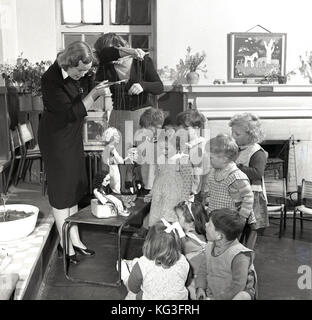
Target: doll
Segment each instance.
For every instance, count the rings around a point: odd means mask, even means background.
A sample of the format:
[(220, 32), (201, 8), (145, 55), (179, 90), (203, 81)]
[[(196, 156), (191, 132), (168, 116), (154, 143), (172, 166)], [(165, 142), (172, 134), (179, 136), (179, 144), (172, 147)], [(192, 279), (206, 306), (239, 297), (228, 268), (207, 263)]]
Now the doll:
[(95, 179), (93, 193), (97, 200), (98, 201), (91, 200), (92, 212), (101, 210), (102, 216), (108, 217), (115, 216), (118, 214), (124, 216), (128, 216), (130, 213), (126, 210), (125, 210), (121, 201), (110, 193), (109, 185), (111, 180), (110, 178), (109, 169), (106, 165), (103, 170), (95, 176)]

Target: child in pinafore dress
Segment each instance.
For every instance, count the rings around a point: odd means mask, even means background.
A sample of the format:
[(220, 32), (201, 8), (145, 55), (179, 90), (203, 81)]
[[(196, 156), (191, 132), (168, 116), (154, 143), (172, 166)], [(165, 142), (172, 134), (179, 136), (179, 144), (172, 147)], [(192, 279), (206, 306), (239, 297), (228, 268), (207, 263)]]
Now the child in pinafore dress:
[(210, 159), (212, 168), (206, 176), (203, 185), (202, 194), (203, 192), (203, 199), (208, 202), (208, 216), (214, 209), (227, 208), (234, 210), (238, 210), (239, 214), (245, 219), (248, 224), (255, 224), (256, 220), (253, 211), (253, 193), (247, 175), (244, 173), (236, 166), (235, 161), (238, 155), (238, 147), (234, 139), (228, 135), (224, 134), (220, 134), (210, 140)]
[(184, 195), (186, 200), (190, 196), (189, 190), (191, 187), (191, 193), (195, 195), (199, 194), (201, 190), (202, 180), (203, 175), (208, 172), (208, 162), (207, 154), (205, 151), (207, 141), (204, 137), (200, 136), (200, 130), (203, 129), (206, 120), (203, 114), (194, 109), (189, 109), (178, 114), (176, 120), (178, 128), (176, 136), (179, 141), (178, 145), (180, 153), (184, 153), (189, 157), (184, 157), (181, 163), (181, 169), (184, 186)]
[(143, 186), (146, 193), (150, 192), (152, 188), (154, 182), (156, 169), (156, 152), (157, 134), (157, 130), (161, 129), (164, 122), (164, 115), (163, 110), (152, 107), (143, 112), (141, 116), (139, 121), (140, 129), (136, 132), (134, 137), (135, 143), (138, 149), (139, 156), (140, 156), (138, 161), (141, 165), (141, 173), (143, 182)]
[(185, 257), (181, 252), (181, 241), (180, 237), (184, 236), (183, 230), (178, 223), (172, 224), (168, 223), (164, 218), (150, 228), (143, 245), (143, 256), (132, 261), (131, 272), (129, 269), (129, 264), (126, 260), (122, 260), (121, 271), (121, 277), (129, 292), (125, 300), (188, 300), (188, 292), (185, 286), (189, 270), (189, 265)]
[(253, 210), (255, 214), (256, 220), (255, 230), (253, 230), (247, 225), (245, 229), (246, 243), (247, 247), (253, 249), (257, 238), (257, 232), (262, 231), (269, 226), (269, 221), (266, 196), (264, 184), (264, 172), (267, 161), (267, 153), (258, 143), (263, 140), (263, 132), (261, 128), (261, 124), (258, 117), (250, 113), (245, 113), (243, 114), (234, 115), (230, 121), (229, 125), (232, 129), (232, 135), (239, 147), (239, 155), (236, 161), (238, 168), (246, 174), (249, 178), (254, 195), (254, 199)]
[(257, 294), (257, 278), (253, 263), (253, 251), (242, 245), (238, 240), (238, 238), (244, 228), (245, 220), (235, 211), (225, 208), (212, 211), (209, 222), (206, 225), (206, 233), (208, 241), (205, 251), (201, 256), (201, 262), (195, 282), (197, 299), (216, 300), (248, 300), (255, 299)]

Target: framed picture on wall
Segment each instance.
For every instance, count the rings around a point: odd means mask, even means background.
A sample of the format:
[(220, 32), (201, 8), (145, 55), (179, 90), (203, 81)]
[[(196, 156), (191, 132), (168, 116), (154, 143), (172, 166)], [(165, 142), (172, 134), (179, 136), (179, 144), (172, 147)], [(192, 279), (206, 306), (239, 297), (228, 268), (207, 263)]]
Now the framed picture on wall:
[(240, 82), (246, 79), (262, 79), (273, 72), (281, 76), (285, 76), (286, 56), (286, 33), (232, 33), (228, 34), (228, 82)]

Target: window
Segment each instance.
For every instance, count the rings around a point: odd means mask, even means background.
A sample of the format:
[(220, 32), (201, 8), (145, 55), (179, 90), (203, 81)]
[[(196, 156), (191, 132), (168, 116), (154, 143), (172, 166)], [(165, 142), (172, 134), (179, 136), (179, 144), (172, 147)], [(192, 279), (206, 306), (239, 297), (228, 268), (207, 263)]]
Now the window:
[(154, 36), (156, 0), (56, 0), (57, 20), (58, 50), (62, 49), (70, 43), (74, 41), (81, 40), (86, 42), (93, 46), (98, 37), (103, 33), (114, 32), (120, 35), (126, 39), (132, 47), (142, 49), (150, 52), (150, 56), (155, 60), (154, 44), (155, 42)]
[(103, 22), (102, 9), (102, 0), (62, 0), (61, 5), (62, 3), (62, 24), (100, 24)]

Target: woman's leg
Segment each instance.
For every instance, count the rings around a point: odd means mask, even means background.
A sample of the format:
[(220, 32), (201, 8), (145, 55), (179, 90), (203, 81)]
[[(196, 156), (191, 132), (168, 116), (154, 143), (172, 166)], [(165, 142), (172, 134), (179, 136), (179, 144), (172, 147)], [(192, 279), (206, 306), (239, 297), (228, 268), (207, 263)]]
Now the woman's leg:
[[(73, 224), (70, 229), (70, 237), (72, 244), (76, 247), (83, 248), (81, 249), (86, 249), (86, 246), (81, 242), (79, 234), (78, 226), (77, 224)], [(78, 205), (75, 205), (69, 209), (69, 215), (71, 216), (78, 212)]]
[[(63, 247), (62, 230), (63, 225), (66, 218), (68, 218), (70, 214), (70, 210), (69, 208), (61, 209), (57, 209), (52, 207), (53, 214), (56, 224), (58, 232), (59, 233), (61, 246)], [(75, 254), (73, 247), (72, 248), (71, 235), (69, 238), (68, 249), (69, 247), (69, 255), (71, 255)]]

